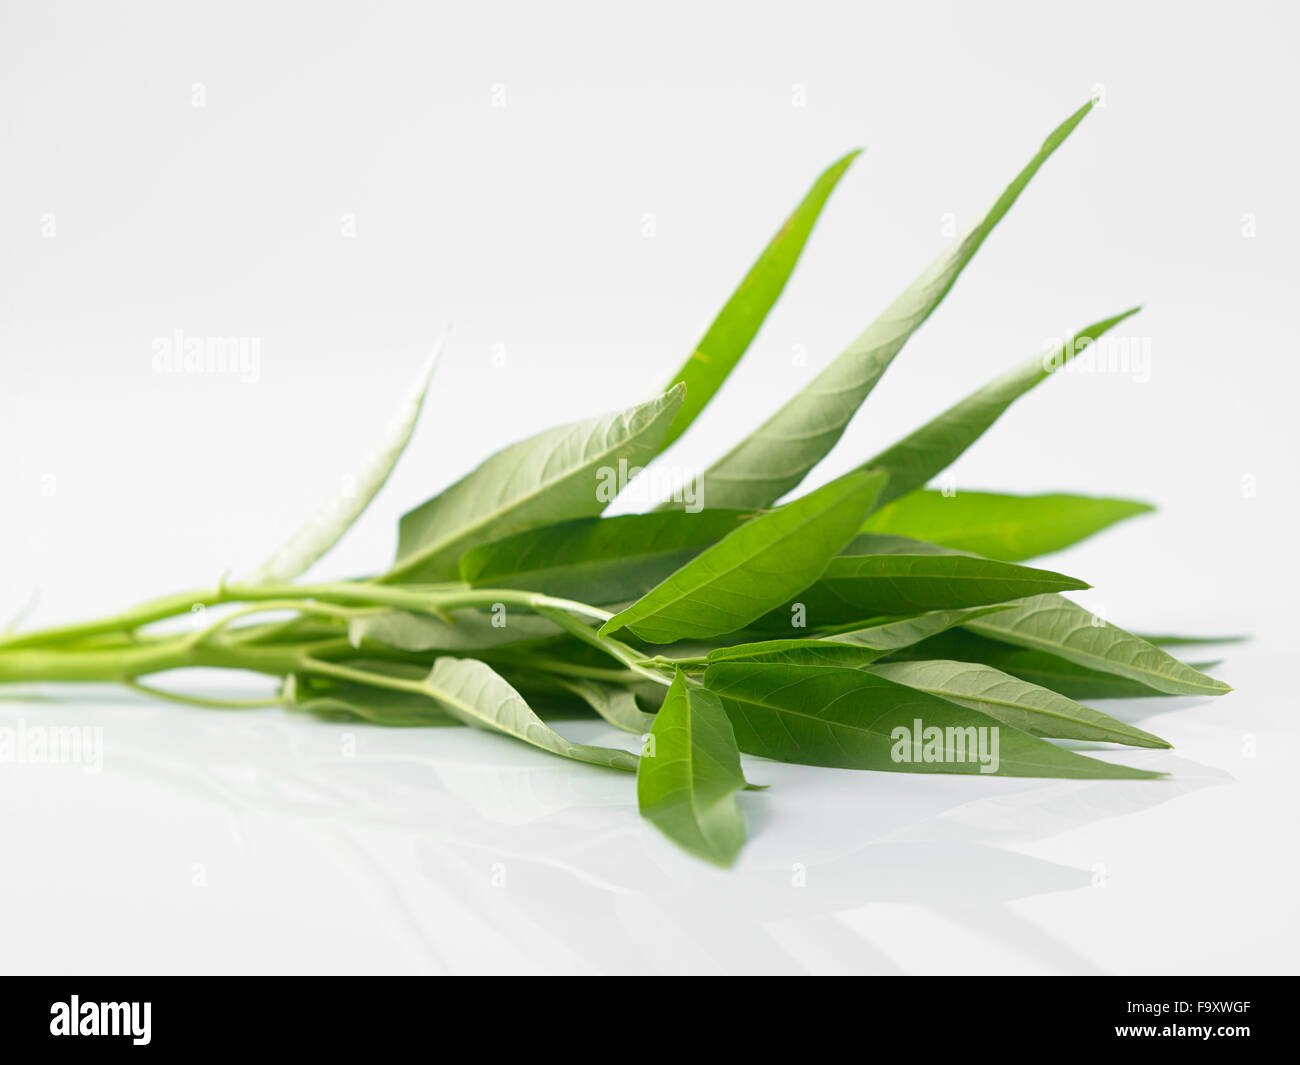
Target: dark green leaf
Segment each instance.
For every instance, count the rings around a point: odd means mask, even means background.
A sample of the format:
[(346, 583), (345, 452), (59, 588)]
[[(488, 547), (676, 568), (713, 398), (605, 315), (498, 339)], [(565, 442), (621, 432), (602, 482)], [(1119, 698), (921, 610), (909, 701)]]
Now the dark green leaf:
[(801, 664), (835, 664), (848, 667), (861, 666), (1000, 607), (1000, 606), (934, 612), (900, 619), (885, 619), (875, 624), (818, 638), (784, 639), (748, 643), (714, 649), (706, 655), (710, 663), (724, 661), (774, 661)]
[(682, 673), (678, 670), (651, 730), (651, 740), (641, 759), (636, 781), (640, 813), (686, 850), (722, 866), (730, 866), (745, 841), (744, 823), (735, 795), (746, 786), (731, 725), (717, 698), (705, 690), (688, 686)]
[[(911, 772), (968, 773), (995, 772), (1000, 775), (1127, 779), (1150, 778), (1158, 774), (1102, 762), (1055, 746), (987, 715), (861, 670), (827, 666), (722, 662), (709, 667), (704, 678), (705, 687), (719, 696), (733, 725), (739, 749), (746, 753), (809, 765)], [(934, 743), (929, 760), (924, 756), (927, 737)]]
[[(362, 720), (389, 727), (410, 726), (454, 726), (461, 724), (428, 695), (342, 681), (325, 680), (301, 675), (289, 675), (282, 689), (282, 696), (291, 709), (330, 719), (345, 720)], [(417, 679), (427, 671), (417, 666), (405, 667), (394, 663), (359, 660), (348, 665), (387, 675)]]
[(460, 560), (461, 579), (472, 585), (532, 590), (596, 605), (629, 601), (647, 592), (706, 548), (734, 530), (751, 515), (744, 511), (666, 511), (609, 518), (581, 519), (524, 532), (474, 549)]
[(602, 627), (601, 636), (627, 627), (640, 638), (654, 644), (689, 638), (702, 639), (738, 630), (817, 579), (829, 561), (857, 531), (884, 483), (883, 477), (865, 470), (835, 481), (743, 525), (690, 562)]
[(933, 544), (880, 534), (861, 534), (828, 564), (821, 577), (784, 607), (765, 617), (758, 626), (768, 631), (788, 630), (797, 618), (810, 630), (845, 625), (880, 616), (903, 616), (939, 610), (950, 610), (1005, 602), (1036, 593), (1090, 587), (1084, 582), (1055, 572), (953, 552)]

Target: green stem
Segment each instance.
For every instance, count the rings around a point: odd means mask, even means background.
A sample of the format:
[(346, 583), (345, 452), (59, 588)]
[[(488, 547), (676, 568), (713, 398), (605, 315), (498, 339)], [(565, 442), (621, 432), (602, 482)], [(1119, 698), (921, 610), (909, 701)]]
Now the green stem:
[(548, 618), (580, 640), (612, 657), (634, 673), (652, 681), (667, 686), (671, 684), (671, 679), (665, 677), (661, 671), (643, 665), (647, 660), (619, 641), (600, 636), (588, 626), (569, 616), (565, 608), (557, 608), (550, 605), (535, 604), (534, 610)]
[(48, 629), (0, 639), (0, 651), (57, 645), (94, 636), (132, 631), (142, 626), (192, 611), (195, 606), (213, 606), (235, 602), (283, 601), (278, 608), (295, 609), (293, 604), (308, 600), (345, 605), (376, 606), (439, 615), (451, 610), (493, 606), (500, 603), (533, 610), (544, 606), (577, 613), (604, 622), (611, 614), (586, 604), (513, 589), (475, 589), (451, 584), (403, 587), (388, 586), (365, 582), (341, 582), (317, 585), (223, 585), (213, 590), (182, 593), (157, 599), (108, 618)]
[(214, 605), (224, 601), (219, 588), (216, 592), (204, 591), (180, 593), (153, 600), (113, 616), (93, 621), (55, 627), (24, 634), (13, 635), (0, 640), (0, 650), (45, 646), (96, 636), (129, 631), (149, 623), (189, 612), (196, 606)]
[(306, 671), (366, 685), (386, 688), (429, 696), (430, 690), (421, 682), (354, 668), (335, 663), (304, 656), (301, 662), (301, 668)]
[(240, 710), (279, 707), (285, 705), (284, 700), (279, 698), (240, 700), (224, 700), (172, 692), (129, 680), (122, 683), (132, 690), (161, 700), (204, 708)]
[(497, 662), (504, 666), (514, 666), (533, 669), (556, 675), (569, 676), (626, 684), (641, 678), (641, 674), (628, 670), (605, 669), (571, 663), (558, 659), (522, 653), (481, 652), (478, 657), (487, 662)]
[(230, 644), (195, 644), (191, 635), (151, 641), (141, 645), (108, 649), (77, 649), (25, 648), (0, 652), (0, 682), (129, 682), (140, 676), (187, 667), (209, 667), (238, 669), (280, 676), (299, 668), (303, 652), (301, 647), (242, 647)]

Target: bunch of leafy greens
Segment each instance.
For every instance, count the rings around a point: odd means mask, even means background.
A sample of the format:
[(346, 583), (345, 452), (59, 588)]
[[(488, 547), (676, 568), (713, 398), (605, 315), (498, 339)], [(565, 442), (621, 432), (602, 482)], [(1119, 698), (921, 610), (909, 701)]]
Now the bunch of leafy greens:
[[(608, 471), (644, 467), (690, 427), (740, 360), (786, 283), (822, 208), (857, 153), (833, 163), (777, 232), (664, 393), (626, 410), (549, 430), (496, 452), (471, 473), (402, 517), (397, 558), (380, 576), (329, 584), (294, 583), (355, 520), (386, 479), (412, 433), (433, 368), (431, 362), (375, 456), (338, 499), (253, 574), (211, 589), (166, 597), (101, 620), (0, 639), (0, 681), (114, 681), (181, 703), (242, 707), (269, 705), (389, 726), (475, 725), (577, 761), (635, 774), (641, 813), (686, 849), (718, 864), (731, 864), (744, 842), (742, 754), (818, 766), (917, 772), (990, 772), (1019, 776), (1131, 779), (1156, 776), (1055, 745), (1058, 738), (1160, 749), (1164, 740), (1080, 702), (1109, 696), (1222, 694), (1230, 689), (1145, 639), (1100, 620), (1059, 593), (1089, 587), (1071, 576), (1022, 564), (1151, 508), (1138, 502), (1067, 495), (943, 494), (924, 487), (1049, 372), (1135, 312), (1109, 316), (998, 378), (829, 484), (797, 495), (798, 486), (828, 452), (909, 337), (925, 321), (1027, 184), (1088, 113), (1088, 103), (1055, 130), (987, 212), (812, 381), (696, 479), (689, 493), (645, 513), (606, 518)], [(235, 703), (148, 687), (140, 677), (184, 667), (221, 667), (282, 677), (278, 699)], [(639, 753), (570, 741), (557, 728), (579, 708), (639, 737)], [(150, 628), (197, 605), (239, 604), (200, 631), (177, 635)]]

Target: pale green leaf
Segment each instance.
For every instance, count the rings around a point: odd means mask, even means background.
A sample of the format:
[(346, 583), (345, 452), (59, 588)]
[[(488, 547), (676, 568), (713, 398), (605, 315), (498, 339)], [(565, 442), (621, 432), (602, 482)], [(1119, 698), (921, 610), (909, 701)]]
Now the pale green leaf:
[(639, 707), (635, 694), (630, 689), (577, 677), (555, 677), (558, 683), (582, 699), (605, 720), (616, 727), (635, 734), (644, 735), (650, 731), (656, 719), (656, 715), (643, 712)]
[(356, 472), (344, 481), (335, 495), (279, 549), (240, 583), (252, 585), (282, 583), (292, 580), (306, 571), (335, 544), (360, 516), (387, 480), (411, 438), (440, 353), (445, 342), (445, 334), (439, 340), (415, 384), (404, 398), (379, 445)]
[(980, 635), (1055, 655), (1090, 669), (1127, 678), (1168, 694), (1199, 695), (1221, 695), (1231, 690), (1229, 686), (1200, 672), (1146, 641), (1111, 624), (1059, 595), (1039, 595), (1017, 604), (1011, 609), (970, 622), (966, 627)]
[(560, 634), (562, 630), (550, 620), (525, 611), (503, 610), (496, 612), (462, 609), (441, 617), (396, 610), (377, 612), (350, 620), (347, 633), (354, 646), (361, 647), (364, 641), (371, 641), (407, 651), (475, 652), (525, 642), (546, 639)]
[(503, 733), (545, 750), (577, 761), (629, 771), (636, 771), (638, 757), (617, 749), (575, 743), (566, 739), (540, 719), (517, 691), (488, 665), (478, 660), (439, 657), (424, 683), (426, 689), (451, 715), (468, 724)]
[(1121, 743), (1141, 747), (1166, 748), (1171, 745), (1154, 735), (1050, 690), (979, 663), (940, 660), (927, 661), (875, 663), (867, 668), (874, 674), (985, 713), (1023, 731), (1046, 737)]
[(684, 387), (677, 386), (661, 397), (628, 410), (552, 429), (512, 445), (491, 456), (473, 472), (401, 518), (396, 562), (384, 580), (427, 583), (457, 578), (459, 558), (471, 547), (527, 529), (572, 519), (599, 515), (622, 487), (624, 479), (654, 456), (683, 397)]
[(953, 660), (984, 664), (1021, 679), (1050, 689), (1075, 700), (1160, 697), (1168, 694), (1124, 677), (1087, 668), (1050, 653), (1017, 646), (960, 629), (954, 629), (891, 653), (888, 660)]

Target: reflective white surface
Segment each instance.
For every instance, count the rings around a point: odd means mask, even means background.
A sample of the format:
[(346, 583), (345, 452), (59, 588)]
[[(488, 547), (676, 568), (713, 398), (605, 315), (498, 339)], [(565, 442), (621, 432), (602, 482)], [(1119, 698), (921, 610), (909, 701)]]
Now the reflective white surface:
[[(1150, 344), (1151, 375), (1062, 374), (1019, 403), (951, 469), (956, 489), (1083, 492), (1148, 499), (1161, 509), (1043, 564), (1093, 582), (1079, 601), (1137, 632), (1252, 633), (1215, 672), (1239, 689), (1224, 700), (1152, 700), (1115, 709), (1174, 742), (1177, 751), (1105, 755), (1171, 772), (1166, 781), (1085, 783), (851, 773), (749, 761), (747, 772), (772, 790), (742, 796), (753, 838), (730, 874), (683, 857), (636, 817), (632, 781), (469, 730), (347, 728), (272, 711), (229, 715), (63, 688), (47, 703), (0, 690), (0, 727), (82, 724), (104, 729), (103, 772), (58, 765), (0, 765), (0, 970), (19, 972), (1223, 972), (1297, 969), (1297, 924), (1296, 474), (1298, 166), (1290, 105), (1300, 96), (1300, 8), (1239, 0), (1226, 18), (1208, 5), (1020, 3), (570, 3), (200, 4), (132, 0), (0, 7), (0, 500), (0, 625), (41, 592), (31, 626), (93, 616), (255, 566), (333, 491), (375, 439), (445, 324), (454, 326), (411, 448), (363, 521), (318, 568), (322, 580), (378, 570), (393, 556), (396, 518), (512, 439), (640, 400), (662, 386), (816, 172), (854, 146), (867, 146), (829, 204), (788, 289), (736, 374), (666, 460), (678, 470), (706, 465), (808, 381), (992, 200), (1050, 130), (1094, 91), (1105, 99), (1033, 183), (895, 364), (808, 488), (847, 470), (1070, 329), (1143, 302), (1126, 335)], [(176, 332), (259, 342), (257, 377), (157, 372), (155, 344)], [(587, 724), (564, 727), (577, 738), (615, 738)]]
[[(152, 704), (112, 693), (73, 702), (5, 699), (0, 725), (102, 727), (103, 769), (48, 764), (0, 766), (0, 846), (7, 858), (0, 899), (6, 922), (0, 969), (19, 972), (454, 972), (1071, 973), (1293, 971), (1300, 953), (1295, 846), (1300, 785), (1288, 766), (1298, 733), (1292, 699), (1270, 699), (1267, 647), (1236, 650), (1226, 676), (1255, 689), (1226, 700), (1157, 700), (1111, 704), (1117, 713), (1155, 728), (1177, 745), (1177, 752), (1122, 752), (1121, 759), (1172, 773), (1153, 782), (1003, 780), (817, 770), (747, 758), (747, 774), (772, 789), (743, 796), (752, 838), (734, 871), (721, 872), (680, 854), (636, 815), (631, 777), (569, 763), (495, 736), (458, 728), (393, 730), (319, 722), (272, 710), (231, 713)], [(623, 737), (598, 723), (564, 724), (570, 735), (614, 743)]]

